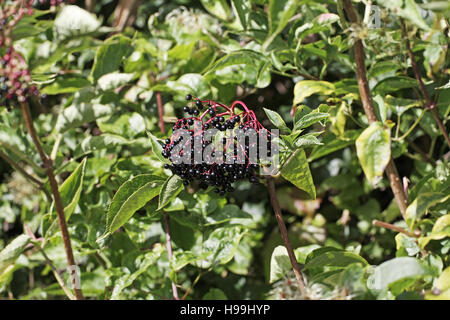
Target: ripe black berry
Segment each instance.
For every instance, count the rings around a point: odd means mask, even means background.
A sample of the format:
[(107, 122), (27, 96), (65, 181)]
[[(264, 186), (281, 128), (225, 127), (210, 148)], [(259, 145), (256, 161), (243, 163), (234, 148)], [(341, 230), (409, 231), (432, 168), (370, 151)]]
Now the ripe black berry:
[[(258, 148), (259, 142), (250, 144), (247, 140), (240, 146), (241, 141), (235, 135), (241, 134), (250, 129), (256, 132), (267, 132), (257, 120), (255, 114), (244, 105), (245, 111), (236, 116), (234, 106), (236, 102), (230, 107), (211, 101), (207, 101), (208, 111), (200, 116), (199, 110), (204, 106), (200, 100), (195, 100), (195, 108), (183, 107), (184, 111), (194, 117), (180, 118), (174, 126), (174, 130), (180, 128), (187, 129), (190, 136), (190, 139), (184, 139), (182, 135), (175, 132), (171, 138), (164, 141), (162, 155), (171, 161), (173, 165), (165, 164), (164, 168), (169, 169), (175, 174), (182, 177), (184, 186), (193, 183), (203, 189), (213, 185), (215, 193), (223, 195), (227, 192), (233, 192), (234, 188), (231, 184), (242, 179), (255, 183), (259, 181), (257, 177), (259, 165), (249, 162), (250, 148)], [(222, 145), (205, 139), (204, 133), (212, 127), (224, 132), (229, 131), (222, 139)], [(213, 149), (208, 152), (218, 162), (194, 162), (198, 154), (203, 161), (206, 161), (203, 151), (212, 144)], [(268, 143), (270, 138), (268, 133), (261, 143)], [(190, 128), (197, 121), (203, 124), (198, 127)], [(176, 145), (184, 147), (179, 150), (174, 148)], [(232, 139), (233, 144), (228, 143), (228, 139)], [(180, 160), (189, 161), (181, 164)], [(232, 145), (234, 149), (227, 151)], [(190, 161), (185, 156), (190, 155)], [(238, 158), (244, 161), (238, 163)], [(230, 154), (231, 150), (231, 164), (229, 159)], [(235, 130), (236, 125), (239, 129)], [(207, 113), (210, 118), (206, 117)]]
[(187, 94), (186, 96), (186, 100), (188, 100), (188, 101), (192, 99), (192, 95), (191, 94)]

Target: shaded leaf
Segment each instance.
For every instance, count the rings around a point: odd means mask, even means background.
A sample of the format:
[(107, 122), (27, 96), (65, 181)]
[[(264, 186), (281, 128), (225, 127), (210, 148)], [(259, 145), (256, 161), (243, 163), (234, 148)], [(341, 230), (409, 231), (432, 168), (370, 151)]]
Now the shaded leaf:
[(298, 188), (304, 191), (309, 194), (314, 200), (316, 196), (316, 191), (315, 187), (306, 157), (305, 153), (303, 149), (295, 151), (292, 157), (283, 166), (281, 170), (281, 174), (283, 178), (284, 178), (293, 184)]

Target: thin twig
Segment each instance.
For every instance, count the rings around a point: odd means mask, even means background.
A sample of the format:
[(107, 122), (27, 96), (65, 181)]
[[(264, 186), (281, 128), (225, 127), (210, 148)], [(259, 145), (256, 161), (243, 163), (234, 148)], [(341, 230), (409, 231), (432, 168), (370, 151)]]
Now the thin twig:
[(35, 247), (40, 251), (47, 263), (51, 269), (58, 283), (61, 287), (67, 296), (70, 300), (75, 300), (75, 297), (66, 285), (63, 279), (51, 260), (47, 255), (43, 249), (39, 244), (39, 242), (32, 231), (31, 230), (27, 225), (24, 225), (24, 227), (29, 236), (31, 237), (33, 241), (32, 242)]
[(396, 226), (389, 223), (384, 222), (377, 220), (373, 220), (372, 223), (375, 226), (381, 227), (387, 229), (388, 229), (402, 233), (408, 236), (409, 237), (418, 237), (420, 236), (420, 232), (418, 233), (414, 233), (414, 234), (402, 228)]
[[(67, 260), (69, 266), (76, 266), (69, 234), (67, 227), (62, 201), (54, 173), (53, 164), (44, 151), (36, 133), (28, 105), (25, 103), (21, 103), (21, 108), (24, 120), (28, 131), (34, 143), (41, 158), (49, 180), (51, 191), (52, 192), (58, 218), (59, 227), (61, 231), (64, 246)], [(78, 283), (74, 274), (70, 271), (70, 276), (74, 291), (76, 300), (82, 300), (83, 296), (80, 288), (77, 288)]]
[[(366, 74), (365, 55), (363, 43), (361, 39), (355, 39), (354, 49), (354, 53), (356, 65), (356, 74), (358, 81), (358, 85), (362, 103), (366, 115), (370, 124), (378, 121), (373, 104), (367, 78)], [(390, 182), (390, 185), (393, 192), (403, 218), (405, 219), (406, 209), (408, 205), (408, 200), (403, 188), (396, 166), (391, 158), (385, 169), (387, 175)], [(359, 19), (358, 14), (353, 6), (351, 0), (343, 0), (344, 6), (350, 22), (353, 23), (358, 23)]]
[[(165, 226), (166, 244), (168, 252), (168, 256), (170, 262), (171, 261), (173, 256), (171, 240), (170, 232), (169, 219), (167, 213), (163, 211), (163, 218)], [(179, 300), (178, 292), (177, 289), (176, 285), (172, 280), (172, 285), (173, 297), (175, 300)]]
[(442, 122), (440, 118), (439, 113), (436, 107), (436, 104), (432, 101), (430, 96), (428, 93), (424, 84), (412, 50), (408, 36), (406, 27), (403, 19), (400, 19), (400, 22), (403, 36), (405, 39), (406, 46), (408, 51), (408, 53), (415, 76), (426, 102), (426, 109), (430, 110), (435, 121), (445, 138), (448, 145), (450, 146), (450, 138), (445, 127)]
[(267, 177), (267, 186), (269, 193), (270, 199), (281, 234), (283, 240), (288, 253), (289, 258), (296, 276), (299, 288), (302, 296), (306, 298), (306, 291), (302, 275), (288, 236), (288, 232), (284, 223), (280, 206), (276, 194), (274, 182), (272, 177)]
[(197, 283), (200, 279), (202, 275), (202, 272), (200, 271), (196, 278), (194, 280), (192, 284), (187, 290), (181, 299), (181, 300), (185, 300), (186, 298)]
[(160, 92), (155, 92), (158, 109), (159, 121), (159, 125), (160, 131), (164, 134), (165, 134), (164, 119), (163, 120), (164, 114), (162, 99), (161, 94)]

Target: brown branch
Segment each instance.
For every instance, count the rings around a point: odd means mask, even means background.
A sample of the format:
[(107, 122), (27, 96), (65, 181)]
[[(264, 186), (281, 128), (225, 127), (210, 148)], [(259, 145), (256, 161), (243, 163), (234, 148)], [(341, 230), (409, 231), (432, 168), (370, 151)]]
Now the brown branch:
[(67, 287), (63, 279), (57, 269), (54, 265), (52, 261), (47, 255), (43, 249), (39, 244), (39, 239), (36, 238), (34, 234), (31, 230), (27, 225), (24, 225), (24, 227), (29, 236), (32, 238), (34, 247), (36, 247), (41, 253), (54, 274), (55, 278), (67, 296), (70, 300), (75, 300), (75, 297)]
[(418, 237), (420, 236), (420, 232), (416, 233), (411, 233), (404, 229), (393, 225), (389, 223), (384, 222), (377, 220), (373, 220), (372, 223), (375, 226), (381, 227), (383, 228), (392, 230), (397, 232), (402, 233), (408, 236), (409, 237)]
[(280, 206), (276, 194), (274, 182), (272, 177), (267, 177), (267, 186), (269, 193), (270, 199), (281, 234), (283, 240), (288, 253), (289, 258), (293, 268), (298, 284), (302, 296), (306, 298), (306, 291), (302, 275), (288, 236), (288, 232), (284, 223)]
[[(169, 219), (167, 213), (163, 211), (163, 218), (165, 226), (166, 244), (168, 252), (168, 256), (170, 262), (171, 261), (173, 256), (171, 240), (170, 232)], [(178, 292), (177, 289), (176, 285), (172, 280), (172, 285), (173, 297), (175, 300), (179, 300)]]
[(159, 122), (159, 127), (162, 133), (165, 134), (164, 119), (163, 120), (164, 114), (162, 99), (161, 94), (160, 92), (156, 92), (156, 99), (158, 108)]
[(422, 93), (425, 99), (426, 104), (425, 108), (430, 110), (435, 121), (445, 138), (448, 145), (450, 146), (450, 138), (445, 127), (442, 122), (440, 118), (438, 110), (436, 108), (436, 104), (432, 101), (430, 96), (428, 93), (424, 84), (411, 47), (406, 28), (405, 24), (403, 19), (400, 19), (401, 26), (403, 37), (404, 37), (408, 53), (414, 73)]
[[(361, 39), (355, 39), (354, 49), (354, 53), (356, 65), (356, 73), (360, 95), (364, 110), (370, 124), (378, 121), (373, 104), (369, 87), (366, 74), (365, 59), (365, 55), (363, 43)], [(391, 158), (385, 170), (389, 180), (391, 188), (403, 217), (405, 218), (406, 209), (408, 205), (408, 200), (403, 188), (396, 166)], [(351, 23), (358, 23), (359, 19), (358, 14), (352, 4), (351, 0), (344, 0), (344, 8)]]
[[(48, 177), (58, 218), (58, 221), (61, 232), (67, 260), (69, 266), (76, 266), (75, 261), (68, 231), (61, 198), (53, 169), (53, 164), (44, 151), (36, 133), (28, 105), (25, 103), (21, 103), (21, 108), (24, 120), (28, 131), (36, 147), (41, 158)], [(70, 271), (70, 276), (74, 291), (76, 300), (83, 300), (81, 289), (77, 288), (77, 279)]]

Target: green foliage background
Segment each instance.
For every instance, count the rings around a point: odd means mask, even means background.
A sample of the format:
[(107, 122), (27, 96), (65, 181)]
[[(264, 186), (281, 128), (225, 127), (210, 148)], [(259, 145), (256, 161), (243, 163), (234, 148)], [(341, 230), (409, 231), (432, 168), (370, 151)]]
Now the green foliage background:
[[(405, 21), (412, 48), (427, 89), (447, 129), (450, 110), (450, 93), (448, 48), (450, 7), (448, 1), (376, 0), (381, 25), (370, 25), (370, 1), (355, 1), (362, 23), (350, 26), (337, 0), (212, 0), (142, 1), (133, 24), (118, 32), (114, 28), (113, 12), (119, 1), (98, 0), (90, 13), (81, 0), (49, 12), (44, 5), (17, 27), (14, 44), (28, 62), (33, 80), (47, 96), (41, 103), (35, 98), (29, 102), (43, 146), (54, 161), (77, 262), (80, 266), (83, 295), (93, 299), (167, 299), (172, 297), (172, 280), (186, 299), (266, 299), (301, 298), (295, 284), (264, 184), (238, 183), (236, 191), (222, 198), (209, 190), (193, 192), (163, 168), (160, 141), (170, 135), (172, 121), (181, 115), (187, 93), (228, 104), (237, 99), (247, 103), (266, 127), (281, 129), (282, 162), (289, 158), (276, 180), (277, 192), (293, 245), (311, 298), (374, 299), (450, 299), (449, 148), (430, 112), (426, 110), (411, 65), (399, 18)], [(44, 241), (40, 245), (59, 271), (67, 267), (52, 201), (5, 162), (0, 163), (0, 296), (21, 299), (65, 298), (40, 250), (29, 247), (24, 225)], [(0, 107), (0, 150), (29, 172), (48, 184), (37, 153), (26, 131), (19, 108)], [(360, 101), (352, 47), (356, 38), (364, 40), (367, 75), (379, 122), (369, 125)], [(383, 171), (391, 155), (408, 187), (409, 207), (403, 220)], [(175, 259), (169, 262), (162, 216), (165, 211), (169, 217)], [(420, 230), (420, 236), (407, 235), (371, 225), (375, 218), (412, 232)], [(167, 135), (159, 130), (156, 91), (162, 94)]]

